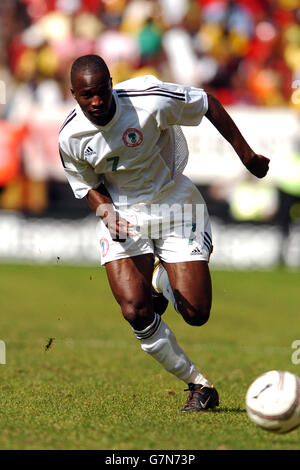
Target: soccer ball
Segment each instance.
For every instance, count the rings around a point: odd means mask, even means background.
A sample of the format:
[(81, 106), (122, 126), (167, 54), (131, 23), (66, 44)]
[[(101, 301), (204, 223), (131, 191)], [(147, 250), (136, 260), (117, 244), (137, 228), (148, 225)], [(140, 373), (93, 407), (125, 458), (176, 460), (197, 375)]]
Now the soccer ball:
[(257, 377), (248, 389), (246, 396), (246, 411), (251, 421), (266, 430), (278, 433), (285, 433), (297, 428), (300, 424), (300, 378), (293, 374), (287, 371), (271, 370)]

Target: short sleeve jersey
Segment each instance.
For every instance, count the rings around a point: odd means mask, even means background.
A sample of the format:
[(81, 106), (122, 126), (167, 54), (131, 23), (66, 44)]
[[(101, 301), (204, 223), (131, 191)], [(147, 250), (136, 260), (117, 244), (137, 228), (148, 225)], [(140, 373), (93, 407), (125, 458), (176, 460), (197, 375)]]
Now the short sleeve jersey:
[(96, 126), (84, 115), (79, 105), (69, 114), (61, 128), (59, 138), (59, 150), (65, 172), (76, 198), (83, 198), (90, 189), (95, 189), (103, 182), (114, 203), (118, 205), (120, 198), (126, 198), (128, 204), (147, 203), (159, 200), (159, 195), (164, 194), (173, 185), (176, 178), (185, 166), (188, 154), (187, 146), (180, 126), (194, 126), (199, 125), (208, 108), (207, 95), (203, 89), (162, 82), (152, 76), (142, 76), (120, 83), (112, 90), (116, 105), (116, 111), (110, 122), (104, 126)]

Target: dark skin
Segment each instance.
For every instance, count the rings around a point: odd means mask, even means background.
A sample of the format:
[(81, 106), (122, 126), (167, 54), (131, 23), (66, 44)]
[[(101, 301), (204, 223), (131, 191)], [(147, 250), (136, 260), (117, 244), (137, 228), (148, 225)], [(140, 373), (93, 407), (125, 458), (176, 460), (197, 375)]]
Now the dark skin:
[(77, 101), (86, 117), (93, 123), (100, 126), (105, 126), (112, 118), (116, 109), (116, 105), (112, 93), (112, 80), (107, 72), (93, 73), (87, 71), (81, 74), (77, 73), (73, 78), (71, 92), (75, 100)]
[[(124, 317), (134, 329), (140, 330), (145, 328), (155, 319), (152, 304), (151, 286), (154, 258), (151, 253), (106, 263), (105, 267), (112, 292), (120, 306)], [(186, 322), (192, 325), (203, 325), (209, 318), (212, 300), (212, 287), (208, 261), (189, 261), (177, 263), (163, 263), (167, 271), (171, 286), (173, 290), (179, 311)], [(116, 109), (116, 105), (112, 93), (112, 81), (106, 70), (95, 74), (86, 71), (78, 74), (73, 78), (72, 93), (87, 118), (96, 125), (105, 126), (113, 117)], [(221, 134), (232, 146), (242, 162), (250, 172), (258, 178), (262, 178), (267, 174), (269, 166), (269, 159), (254, 152), (250, 147), (231, 118), (218, 100), (208, 93), (208, 109), (206, 116)], [(90, 206), (104, 221), (114, 239), (130, 236), (130, 224), (124, 219), (115, 217), (112, 201), (103, 184), (96, 190), (90, 190), (86, 196)]]

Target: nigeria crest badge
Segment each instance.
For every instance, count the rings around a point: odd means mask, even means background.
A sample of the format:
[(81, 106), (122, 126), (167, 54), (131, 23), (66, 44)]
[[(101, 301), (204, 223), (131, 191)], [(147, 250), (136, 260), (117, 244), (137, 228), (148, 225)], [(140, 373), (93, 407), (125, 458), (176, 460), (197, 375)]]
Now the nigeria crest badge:
[(127, 147), (135, 147), (140, 145), (143, 141), (143, 135), (141, 131), (135, 128), (128, 128), (124, 133), (122, 138), (124, 143)]

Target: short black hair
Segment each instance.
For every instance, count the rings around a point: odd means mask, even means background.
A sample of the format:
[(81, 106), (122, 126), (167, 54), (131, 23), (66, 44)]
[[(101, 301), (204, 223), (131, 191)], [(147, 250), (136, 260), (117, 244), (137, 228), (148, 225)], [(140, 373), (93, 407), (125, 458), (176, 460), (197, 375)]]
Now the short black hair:
[(73, 83), (74, 78), (77, 73), (82, 73), (87, 72), (96, 73), (105, 71), (110, 77), (110, 73), (106, 63), (100, 56), (93, 54), (88, 55), (80, 56), (73, 62), (71, 69), (71, 83)]

